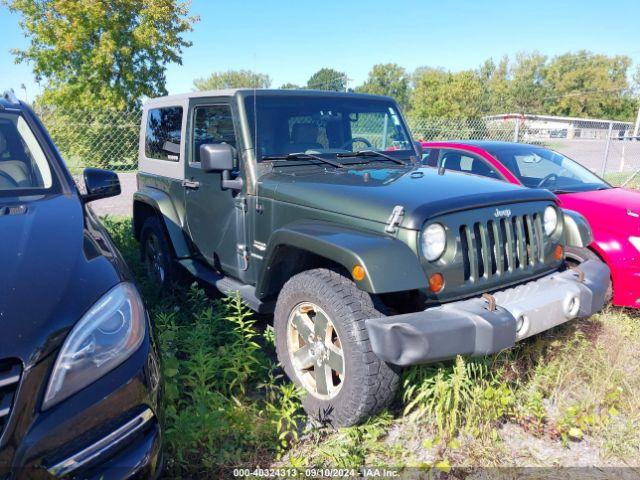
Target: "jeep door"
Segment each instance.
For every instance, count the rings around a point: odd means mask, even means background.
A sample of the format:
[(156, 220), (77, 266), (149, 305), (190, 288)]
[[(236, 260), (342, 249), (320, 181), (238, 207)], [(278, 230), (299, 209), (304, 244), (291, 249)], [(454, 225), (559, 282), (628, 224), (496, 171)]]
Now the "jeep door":
[[(206, 144), (217, 144), (226, 143), (238, 149), (236, 130), (231, 104), (228, 98), (214, 99), (192, 99), (189, 109), (187, 144), (187, 158), (185, 175), (186, 209), (187, 228), (194, 245), (207, 263), (228, 275), (239, 277), (239, 273), (246, 269), (243, 247), (237, 243), (244, 238), (244, 195), (236, 190), (222, 188), (222, 172), (203, 172), (200, 163), (200, 146)], [(238, 161), (236, 156), (235, 163), (236, 171)]]

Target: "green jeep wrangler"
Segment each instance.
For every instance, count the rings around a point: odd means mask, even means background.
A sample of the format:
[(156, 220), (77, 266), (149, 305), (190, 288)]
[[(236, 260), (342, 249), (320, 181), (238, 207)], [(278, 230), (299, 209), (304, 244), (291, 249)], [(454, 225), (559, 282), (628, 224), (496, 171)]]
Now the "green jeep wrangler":
[(384, 407), (394, 396), (401, 366), (444, 360), (459, 355), (487, 355), (574, 318), (588, 316), (602, 308), (610, 272), (602, 262), (586, 261), (577, 269), (566, 269), (563, 252), (567, 245), (585, 246), (592, 241), (589, 226), (580, 215), (558, 209), (556, 197), (547, 190), (524, 189), (503, 182), (419, 165), (420, 147), (414, 143), (396, 102), (386, 97), (346, 93), (241, 89), (191, 93), (152, 99), (144, 105), (139, 145), (138, 191), (134, 194), (134, 231), (151, 278), (169, 288), (180, 268), (223, 292), (237, 292), (254, 311), (273, 315), (278, 358), (290, 378), (307, 392), (303, 402), (308, 413), (320, 421), (340, 426), (357, 423)]

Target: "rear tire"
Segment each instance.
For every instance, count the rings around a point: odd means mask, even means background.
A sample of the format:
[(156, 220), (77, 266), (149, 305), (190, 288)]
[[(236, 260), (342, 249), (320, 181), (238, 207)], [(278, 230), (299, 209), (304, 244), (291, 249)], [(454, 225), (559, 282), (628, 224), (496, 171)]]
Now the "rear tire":
[(157, 286), (164, 289), (168, 289), (172, 287), (176, 280), (176, 272), (173, 253), (164, 228), (156, 216), (150, 216), (145, 221), (141, 230), (140, 243), (140, 250), (141, 258), (146, 270), (147, 276), (152, 283)]
[[(576, 267), (588, 260), (593, 260), (602, 262), (602, 259), (594, 252), (588, 248), (567, 246), (565, 252), (565, 259), (567, 266)], [(610, 278), (608, 287), (605, 296), (605, 302), (608, 303), (613, 299), (613, 286)]]
[(375, 307), (370, 296), (358, 288), (353, 281), (334, 271), (326, 269), (314, 269), (297, 274), (286, 283), (279, 294), (274, 315), (274, 325), (278, 358), (289, 378), (306, 392), (302, 402), (307, 413), (320, 423), (339, 427), (357, 424), (384, 408), (393, 400), (399, 381), (398, 369), (383, 362), (372, 351), (365, 323), (365, 319), (383, 316)]

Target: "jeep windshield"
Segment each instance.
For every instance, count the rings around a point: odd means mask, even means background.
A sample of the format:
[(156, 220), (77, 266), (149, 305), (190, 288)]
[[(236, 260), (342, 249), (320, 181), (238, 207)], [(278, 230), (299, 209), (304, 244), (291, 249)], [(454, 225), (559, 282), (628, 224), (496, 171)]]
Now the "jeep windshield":
[(56, 183), (46, 156), (33, 132), (21, 114), (1, 112), (0, 117), (0, 196), (41, 194), (50, 191), (56, 187)]
[[(313, 160), (313, 156), (334, 159), (339, 157), (341, 163), (357, 163), (379, 161), (388, 163), (394, 159), (407, 161), (411, 155), (416, 155), (410, 135), (395, 105), (389, 101), (353, 96), (325, 95), (262, 95), (258, 93), (245, 98), (245, 108), (258, 160)], [(356, 157), (349, 154), (362, 152)], [(385, 155), (377, 155), (378, 150)]]

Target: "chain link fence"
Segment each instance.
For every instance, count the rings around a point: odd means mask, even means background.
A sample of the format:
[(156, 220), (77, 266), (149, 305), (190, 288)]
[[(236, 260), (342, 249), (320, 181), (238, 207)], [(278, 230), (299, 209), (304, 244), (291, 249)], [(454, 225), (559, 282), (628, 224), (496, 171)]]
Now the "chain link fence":
[[(518, 141), (542, 145), (565, 154), (614, 184), (640, 187), (640, 138), (633, 137), (633, 124), (621, 122), (510, 114), (476, 119), (427, 119), (408, 116), (409, 126), (415, 139), (430, 141), (435, 140), (487, 140)], [(112, 110), (86, 111), (73, 111), (57, 109), (39, 109), (37, 113), (51, 134), (72, 172), (77, 175), (83, 168), (88, 166), (112, 169), (121, 172), (134, 172), (137, 168), (138, 135), (141, 116), (141, 110), (116, 111)]]

